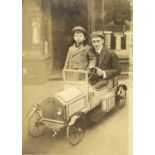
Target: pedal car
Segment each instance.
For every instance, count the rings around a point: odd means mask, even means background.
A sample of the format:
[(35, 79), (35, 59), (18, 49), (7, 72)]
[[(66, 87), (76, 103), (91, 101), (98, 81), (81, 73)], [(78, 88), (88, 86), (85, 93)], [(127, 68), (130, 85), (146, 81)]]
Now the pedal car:
[[(29, 115), (28, 130), (31, 135), (35, 137), (41, 136), (48, 128), (53, 134), (54, 137), (60, 130), (65, 128), (68, 142), (72, 145), (78, 144), (82, 139), (86, 130), (86, 121), (88, 120), (93, 122), (97, 121), (105, 115), (110, 111), (117, 105), (120, 107), (124, 106), (126, 102), (126, 96), (127, 86), (123, 84), (118, 85), (118, 77), (114, 77), (110, 79), (108, 83), (103, 89), (97, 90), (91, 86), (88, 82), (88, 71), (79, 70), (63, 69), (63, 75), (64, 89), (58, 92), (54, 96), (50, 96), (45, 99), (40, 103), (35, 104), (31, 111)], [(92, 71), (91, 77), (94, 73)]]

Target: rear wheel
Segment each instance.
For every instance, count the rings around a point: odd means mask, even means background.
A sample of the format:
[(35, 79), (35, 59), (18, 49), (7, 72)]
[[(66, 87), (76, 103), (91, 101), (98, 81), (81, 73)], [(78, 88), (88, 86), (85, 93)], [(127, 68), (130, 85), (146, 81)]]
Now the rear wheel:
[(79, 143), (82, 139), (84, 135), (86, 127), (86, 122), (85, 117), (79, 117), (75, 122), (73, 125), (69, 125), (67, 128), (67, 137), (68, 141), (71, 145), (75, 145)]
[(126, 102), (126, 89), (125, 88), (121, 86), (120, 88), (119, 86), (119, 90), (117, 92), (117, 102), (119, 107), (122, 108), (125, 106)]
[(44, 133), (46, 128), (42, 122), (41, 122), (39, 114), (36, 112), (29, 118), (28, 125), (28, 130), (31, 136), (35, 137), (39, 137), (40, 136), (44, 134), (42, 133)]

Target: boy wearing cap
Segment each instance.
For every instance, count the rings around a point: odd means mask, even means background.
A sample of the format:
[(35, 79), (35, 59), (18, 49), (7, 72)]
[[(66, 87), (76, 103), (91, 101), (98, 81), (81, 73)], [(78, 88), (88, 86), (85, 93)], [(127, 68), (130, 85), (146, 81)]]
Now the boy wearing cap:
[(95, 54), (91, 47), (90, 46), (86, 44), (86, 38), (87, 34), (86, 30), (82, 27), (81, 26), (77, 26), (72, 29), (73, 37), (75, 43), (70, 47), (69, 48), (65, 64), (64, 68), (67, 69), (79, 69), (86, 70), (88, 68), (94, 67), (96, 64), (96, 59)]
[(93, 77), (89, 80), (90, 84), (94, 86), (97, 89), (99, 89), (103, 87), (108, 84), (108, 79), (118, 75), (121, 73), (121, 68), (119, 64), (119, 60), (118, 57), (115, 52), (105, 47), (104, 46), (104, 35), (102, 31), (96, 31), (91, 34), (92, 47), (93, 46), (95, 51), (97, 60), (96, 67), (95, 67), (97, 70), (97, 77)]

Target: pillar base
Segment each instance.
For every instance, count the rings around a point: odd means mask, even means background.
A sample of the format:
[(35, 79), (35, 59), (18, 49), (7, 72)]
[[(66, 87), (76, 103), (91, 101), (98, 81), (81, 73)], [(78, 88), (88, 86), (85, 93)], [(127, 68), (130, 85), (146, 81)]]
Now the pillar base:
[(48, 80), (48, 76), (50, 72), (51, 58), (49, 55), (41, 55), (43, 56), (33, 57), (23, 57), (23, 71), (22, 69), (23, 75), (23, 84), (43, 84), (47, 82)]

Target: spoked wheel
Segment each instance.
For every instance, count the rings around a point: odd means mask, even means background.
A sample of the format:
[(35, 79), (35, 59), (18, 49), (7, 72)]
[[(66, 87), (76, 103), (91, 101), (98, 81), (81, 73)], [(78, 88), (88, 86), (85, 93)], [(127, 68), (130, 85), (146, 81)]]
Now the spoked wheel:
[(39, 137), (40, 136), (44, 134), (42, 133), (44, 133), (46, 128), (42, 122), (40, 121), (40, 117), (38, 113), (36, 112), (29, 118), (28, 125), (28, 130), (31, 136), (35, 137)]
[(79, 117), (75, 122), (73, 125), (69, 125), (67, 128), (67, 137), (68, 141), (71, 145), (75, 145), (79, 143), (82, 139), (84, 135), (86, 127), (86, 122), (85, 117)]
[(126, 102), (126, 92), (127, 88), (122, 86), (120, 86), (117, 92), (117, 102), (119, 107), (122, 108), (125, 106)]

